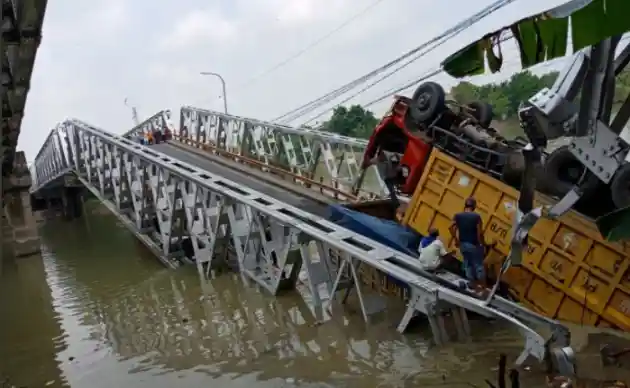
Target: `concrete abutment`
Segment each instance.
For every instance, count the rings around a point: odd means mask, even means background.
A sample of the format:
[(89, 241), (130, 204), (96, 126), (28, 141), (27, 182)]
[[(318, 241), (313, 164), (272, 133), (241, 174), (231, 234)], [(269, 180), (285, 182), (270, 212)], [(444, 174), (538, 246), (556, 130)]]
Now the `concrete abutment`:
[(3, 260), (8, 257), (18, 258), (38, 254), (41, 250), (36, 218), (31, 207), (31, 197), (29, 191), (32, 181), (24, 153), (20, 151), (15, 153), (13, 172), (8, 176), (2, 176), (2, 249), (0, 256)]

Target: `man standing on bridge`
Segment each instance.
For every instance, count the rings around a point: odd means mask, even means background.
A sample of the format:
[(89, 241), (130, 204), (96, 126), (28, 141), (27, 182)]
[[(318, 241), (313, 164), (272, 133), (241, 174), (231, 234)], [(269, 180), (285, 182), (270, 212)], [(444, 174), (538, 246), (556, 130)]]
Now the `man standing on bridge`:
[(483, 295), (486, 291), (485, 283), (484, 258), (484, 243), (482, 219), (479, 213), (476, 212), (476, 200), (471, 197), (466, 199), (464, 211), (459, 213), (455, 214), (450, 230), (451, 234), (455, 238), (455, 243), (459, 248), (463, 258), (464, 271), (470, 283), (470, 287)]

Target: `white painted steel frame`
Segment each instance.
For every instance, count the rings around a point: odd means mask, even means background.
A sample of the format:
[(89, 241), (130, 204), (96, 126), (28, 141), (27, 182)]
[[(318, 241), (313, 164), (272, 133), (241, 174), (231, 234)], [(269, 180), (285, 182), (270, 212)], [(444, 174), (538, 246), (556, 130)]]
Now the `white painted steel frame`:
[[(239, 156), (252, 158), (270, 166), (283, 166), (288, 170), (301, 177), (314, 177), (319, 166), (323, 165), (326, 178), (338, 185), (338, 189), (349, 194), (358, 189), (366, 198), (370, 191), (354, 185), (363, 181), (358, 179), (361, 173), (360, 160), (367, 145), (367, 140), (353, 138), (332, 133), (305, 128), (296, 128), (193, 107), (186, 106), (181, 108), (180, 117), (180, 128), (176, 133), (184, 140), (190, 140), (197, 144), (205, 144)], [(380, 196), (385, 194), (385, 187), (378, 172), (373, 169), (381, 188), (373, 195)]]
[(410, 318), (418, 312), (432, 317), (437, 308), (445, 304), (510, 322), (520, 330), (526, 340), (526, 347), (520, 361), (530, 354), (541, 361), (544, 354), (544, 339), (520, 320), (481, 301), (452, 290), (424, 277), (417, 260), (321, 218), (288, 205), (238, 184), (152, 150), (135, 142), (77, 120), (68, 120), (53, 130), (35, 160), (36, 183), (31, 191), (37, 191), (71, 171), (169, 266), (177, 266), (181, 257), (183, 240), (191, 239), (198, 269), (201, 274), (221, 257), (217, 245), (222, 244), (224, 249), (233, 249), (243, 278), (255, 282), (275, 296), (281, 289), (294, 287), (303, 267), (317, 318), (322, 320), (324, 302), (344, 286), (342, 267), (333, 281), (335, 270), (329, 253), (338, 252), (342, 259), (340, 266), (350, 268), (349, 277), (358, 293), (365, 319), (367, 314), (356, 270), (357, 263), (369, 265), (409, 285), (411, 289), (411, 299), (399, 330), (403, 331)]
[(148, 133), (158, 131), (158, 130), (163, 131), (168, 128), (172, 133), (175, 132), (171, 119), (171, 110), (162, 110), (151, 116), (125, 133), (123, 137), (135, 140), (143, 136)]

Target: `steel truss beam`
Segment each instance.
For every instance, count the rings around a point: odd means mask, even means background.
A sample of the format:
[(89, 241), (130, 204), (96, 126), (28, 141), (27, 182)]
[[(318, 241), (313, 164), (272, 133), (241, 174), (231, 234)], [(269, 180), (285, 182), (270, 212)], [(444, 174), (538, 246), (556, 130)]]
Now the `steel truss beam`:
[[(317, 320), (324, 319), (324, 307), (332, 302), (337, 291), (356, 289), (364, 319), (369, 315), (357, 272), (357, 265), (371, 266), (408, 285), (412, 296), (398, 329), (402, 332), (415, 314), (429, 315), (437, 343), (445, 340), (447, 335), (441, 322), (447, 309), (454, 312), (458, 334), (467, 334), (465, 311), (511, 322), (525, 337), (525, 348), (519, 362), (531, 355), (542, 361), (545, 352), (544, 339), (524, 322), (557, 324), (499, 298), (489, 304), (453, 289), (458, 279), (445, 276), (437, 280), (423, 270), (417, 260), (319, 217), (290, 206), (243, 186), (152, 150), (137, 143), (77, 120), (67, 120), (52, 131), (35, 161), (35, 182), (31, 191), (35, 193), (71, 171), (93, 193), (167, 265), (173, 267), (184, 261), (186, 241), (190, 242), (193, 248), (189, 260), (195, 260), (199, 274), (206, 276), (210, 268), (232, 252), (242, 279), (254, 282), (275, 296), (283, 289), (294, 289), (302, 270)], [(337, 271), (332, 259), (332, 254), (342, 258)]]
[[(124, 135), (132, 139), (150, 130), (169, 128), (175, 135), (176, 140), (198, 147), (210, 149), (214, 152), (238, 160), (245, 158), (256, 160), (268, 169), (281, 168), (301, 178), (312, 179), (323, 176), (325, 181), (335, 189), (348, 194), (353, 199), (352, 188), (359, 181), (360, 167), (357, 161), (361, 157), (368, 142), (364, 140), (306, 128), (297, 128), (191, 107), (182, 107), (180, 115), (180, 127), (178, 131), (169, 121), (170, 113), (159, 112)], [(359, 188), (361, 195), (366, 198), (384, 195), (386, 191), (379, 173), (374, 169), (378, 189), (370, 191), (364, 187)], [(309, 182), (297, 180), (305, 185)]]
[(149, 132), (153, 132), (158, 130), (163, 131), (164, 129), (168, 129), (175, 132), (171, 119), (171, 110), (163, 110), (156, 113), (131, 129), (124, 134), (123, 137), (131, 139), (136, 139), (142, 137)]

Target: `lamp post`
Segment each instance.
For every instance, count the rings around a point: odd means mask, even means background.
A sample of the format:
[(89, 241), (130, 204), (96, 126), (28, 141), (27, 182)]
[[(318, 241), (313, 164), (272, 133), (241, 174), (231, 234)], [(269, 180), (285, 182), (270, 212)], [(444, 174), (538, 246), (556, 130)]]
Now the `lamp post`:
[(200, 74), (204, 76), (214, 76), (218, 78), (221, 82), (222, 86), (222, 93), (224, 108), (224, 113), (228, 113), (227, 103), (226, 88), (226, 83), (224, 79), (220, 74), (213, 72), (201, 72)]

